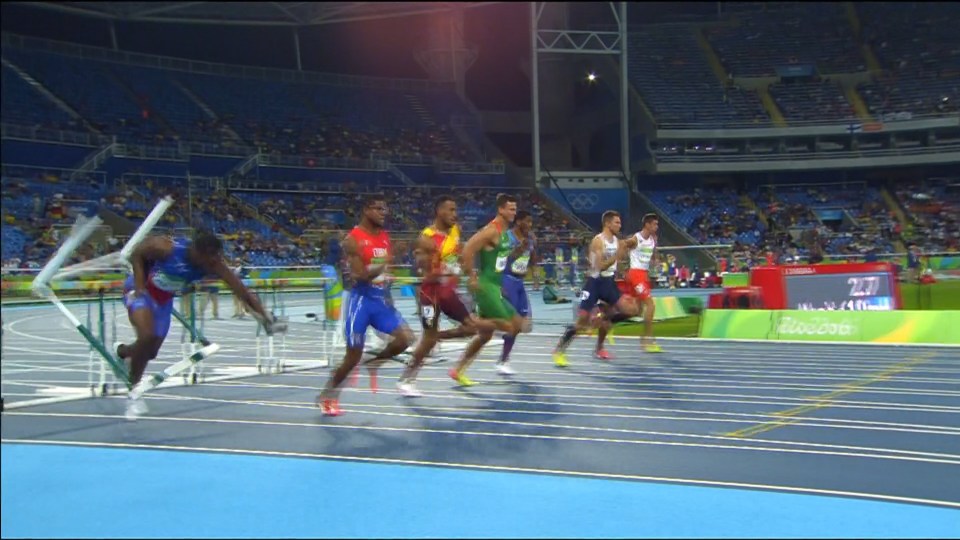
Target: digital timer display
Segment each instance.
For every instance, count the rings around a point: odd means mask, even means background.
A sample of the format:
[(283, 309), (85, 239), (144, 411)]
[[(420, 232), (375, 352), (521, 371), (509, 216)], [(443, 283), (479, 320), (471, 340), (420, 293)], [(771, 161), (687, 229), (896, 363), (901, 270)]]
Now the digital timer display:
[(858, 311), (875, 310), (891, 310), (896, 309), (891, 283), (891, 274), (883, 272), (878, 273), (785, 275), (785, 285), (788, 309), (809, 310), (854, 310)]

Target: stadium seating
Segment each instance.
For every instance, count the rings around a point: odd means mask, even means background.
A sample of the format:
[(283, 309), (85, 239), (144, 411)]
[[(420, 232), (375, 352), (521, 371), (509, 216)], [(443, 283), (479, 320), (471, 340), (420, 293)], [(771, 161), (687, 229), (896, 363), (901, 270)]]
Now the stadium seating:
[(860, 72), (867, 69), (842, 3), (815, 2), (758, 12), (737, 14), (736, 23), (709, 27), (706, 35), (728, 73), (732, 73), (737, 77), (776, 77), (776, 67), (794, 64), (814, 64), (820, 73), (827, 74)]
[(630, 33), (629, 64), (631, 81), (660, 123), (694, 124), (719, 126), (734, 123), (745, 123), (759, 125), (769, 125), (769, 119), (755, 93), (731, 88), (724, 88), (712, 72), (692, 30), (655, 27), (650, 27), (643, 30)]

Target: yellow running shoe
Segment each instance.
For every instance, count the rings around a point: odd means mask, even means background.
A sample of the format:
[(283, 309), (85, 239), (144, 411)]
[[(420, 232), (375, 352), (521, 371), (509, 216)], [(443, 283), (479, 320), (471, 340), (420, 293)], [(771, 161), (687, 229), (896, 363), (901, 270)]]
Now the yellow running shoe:
[(458, 373), (456, 369), (451, 369), (448, 373), (450, 377), (460, 384), (462, 386), (472, 386), (478, 384), (461, 373)]
[(553, 359), (557, 367), (567, 367), (568, 364), (565, 353), (561, 352), (555, 352), (553, 355)]
[(654, 343), (655, 344), (649, 344), (644, 346), (644, 350), (649, 353), (661, 353), (664, 351), (663, 350), (658, 344)]

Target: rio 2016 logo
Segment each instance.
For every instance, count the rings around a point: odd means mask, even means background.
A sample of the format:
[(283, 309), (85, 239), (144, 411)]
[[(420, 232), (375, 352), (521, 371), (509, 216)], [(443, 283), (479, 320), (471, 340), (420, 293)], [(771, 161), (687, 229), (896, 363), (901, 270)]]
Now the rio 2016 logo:
[(838, 322), (832, 322), (823, 317), (816, 317), (812, 318), (808, 321), (798, 320), (790, 316), (783, 316), (781, 319), (777, 329), (778, 334), (782, 335), (815, 336), (834, 336), (845, 337), (854, 335), (858, 329), (856, 324), (846, 319)]

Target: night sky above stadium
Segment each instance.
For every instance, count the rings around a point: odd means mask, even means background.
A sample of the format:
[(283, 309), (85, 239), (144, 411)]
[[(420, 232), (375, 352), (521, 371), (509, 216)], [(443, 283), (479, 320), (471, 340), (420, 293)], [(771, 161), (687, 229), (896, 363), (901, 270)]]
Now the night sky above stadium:
[[(302, 27), (300, 31), (301, 61), (304, 70), (335, 73), (406, 78), (426, 78), (426, 74), (414, 58), (414, 52), (423, 42), (433, 13), (397, 18), (319, 26)], [(115, 28), (119, 48), (126, 51), (233, 64), (296, 69), (295, 49), (291, 28), (223, 25), (131, 22), (117, 21)], [(464, 29), (467, 46), (478, 46), (479, 58), (466, 75), (467, 95), (481, 109), (530, 110), (530, 82), (520, 65), (529, 59), (529, 2), (505, 2), (466, 10)], [(0, 6), (0, 27), (6, 32), (111, 48), (110, 21), (4, 2)], [(716, 13), (717, 2), (691, 2), (678, 5), (667, 2), (631, 3), (629, 10), (630, 24), (647, 23), (657, 20), (702, 19)], [(571, 3), (571, 19), (576, 20), (579, 28), (597, 24), (610, 24), (609, 7), (602, 3)]]
[[(414, 58), (414, 51), (422, 42), (431, 14), (398, 18), (300, 28), (301, 59), (304, 70), (362, 75), (425, 79), (427, 75)], [(292, 69), (296, 68), (295, 51), (291, 28), (284, 27), (229, 26), (131, 22), (116, 22), (117, 43), (122, 50), (223, 63)], [(520, 68), (520, 60), (529, 58), (529, 5), (525, 3), (502, 3), (466, 11), (464, 27), (467, 43), (479, 47), (480, 55), (467, 75), (468, 93), (478, 106), (485, 108), (530, 110), (529, 80)], [(6, 32), (111, 48), (109, 21), (16, 5), (3, 2), (1, 28)]]

